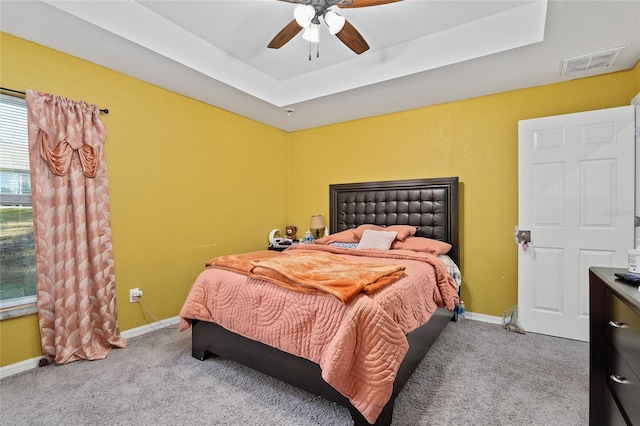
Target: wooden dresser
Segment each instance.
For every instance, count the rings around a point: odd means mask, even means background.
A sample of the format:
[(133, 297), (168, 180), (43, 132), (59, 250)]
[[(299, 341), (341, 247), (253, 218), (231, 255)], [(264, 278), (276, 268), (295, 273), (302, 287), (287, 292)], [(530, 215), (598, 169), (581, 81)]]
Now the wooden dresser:
[(593, 267), (589, 271), (590, 301), (590, 393), (589, 416), (591, 426), (618, 425), (640, 425), (640, 292), (636, 286), (615, 278), (614, 273), (627, 271), (617, 268)]

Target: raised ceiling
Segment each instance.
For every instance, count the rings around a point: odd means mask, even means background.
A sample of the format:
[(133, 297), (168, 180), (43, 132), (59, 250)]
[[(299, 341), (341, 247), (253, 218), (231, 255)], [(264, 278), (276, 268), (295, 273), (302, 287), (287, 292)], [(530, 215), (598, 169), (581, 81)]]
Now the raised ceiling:
[[(365, 37), (371, 49), (357, 56), (323, 27), (318, 48), (302, 39), (301, 33), (280, 49), (267, 49), (267, 44), (292, 18), (295, 4), (273, 0), (196, 1), (182, 0), (144, 1), (1, 1), (0, 6), (0, 30), (84, 59), (156, 85), (286, 131), (293, 131), (447, 102), (632, 68), (640, 59), (640, 1), (516, 0), (408, 0), (379, 6), (338, 10)], [(613, 63), (590, 67), (562, 76), (563, 60), (595, 53), (614, 59)], [(619, 48), (618, 56), (605, 52)]]

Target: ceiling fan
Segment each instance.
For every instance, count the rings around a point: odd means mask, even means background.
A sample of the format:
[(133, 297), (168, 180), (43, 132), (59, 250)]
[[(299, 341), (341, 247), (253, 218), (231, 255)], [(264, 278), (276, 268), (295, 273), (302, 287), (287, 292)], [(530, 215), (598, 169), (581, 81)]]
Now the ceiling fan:
[(278, 0), (298, 4), (294, 12), (294, 19), (279, 32), (268, 45), (269, 48), (278, 49), (282, 47), (301, 31), (305, 29), (303, 36), (308, 41), (317, 43), (319, 39), (319, 33), (320, 17), (322, 17), (330, 32), (335, 35), (350, 49), (357, 54), (361, 54), (369, 49), (369, 45), (357, 30), (339, 14), (330, 9), (334, 6), (341, 8), (354, 8), (381, 5), (396, 2), (403, 0)]

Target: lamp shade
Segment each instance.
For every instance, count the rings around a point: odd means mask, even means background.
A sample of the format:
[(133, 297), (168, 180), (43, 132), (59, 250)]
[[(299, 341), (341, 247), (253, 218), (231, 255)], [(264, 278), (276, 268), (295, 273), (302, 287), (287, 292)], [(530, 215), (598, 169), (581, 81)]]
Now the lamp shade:
[(309, 229), (315, 229), (324, 228), (325, 226), (324, 222), (321, 215), (313, 215), (311, 218)]
[(313, 6), (309, 5), (298, 5), (294, 11), (294, 17), (299, 26), (304, 27), (302, 28), (308, 27), (315, 15), (315, 10)]
[(314, 43), (319, 43), (319, 25), (317, 24), (313, 24), (313, 23), (308, 26), (303, 34), (303, 38), (308, 41)]
[(324, 20), (329, 29), (329, 32), (334, 35), (341, 31), (345, 24), (345, 18), (337, 13), (329, 10), (324, 14)]

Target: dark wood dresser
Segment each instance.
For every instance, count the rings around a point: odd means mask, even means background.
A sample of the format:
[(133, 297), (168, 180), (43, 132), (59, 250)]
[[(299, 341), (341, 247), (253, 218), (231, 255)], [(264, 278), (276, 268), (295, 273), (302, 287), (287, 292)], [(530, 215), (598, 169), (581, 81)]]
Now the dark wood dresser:
[(590, 387), (589, 422), (591, 426), (617, 425), (640, 425), (640, 293), (637, 286), (618, 279), (614, 276), (614, 272), (626, 272), (626, 270), (617, 268), (593, 267), (589, 269), (590, 305)]

